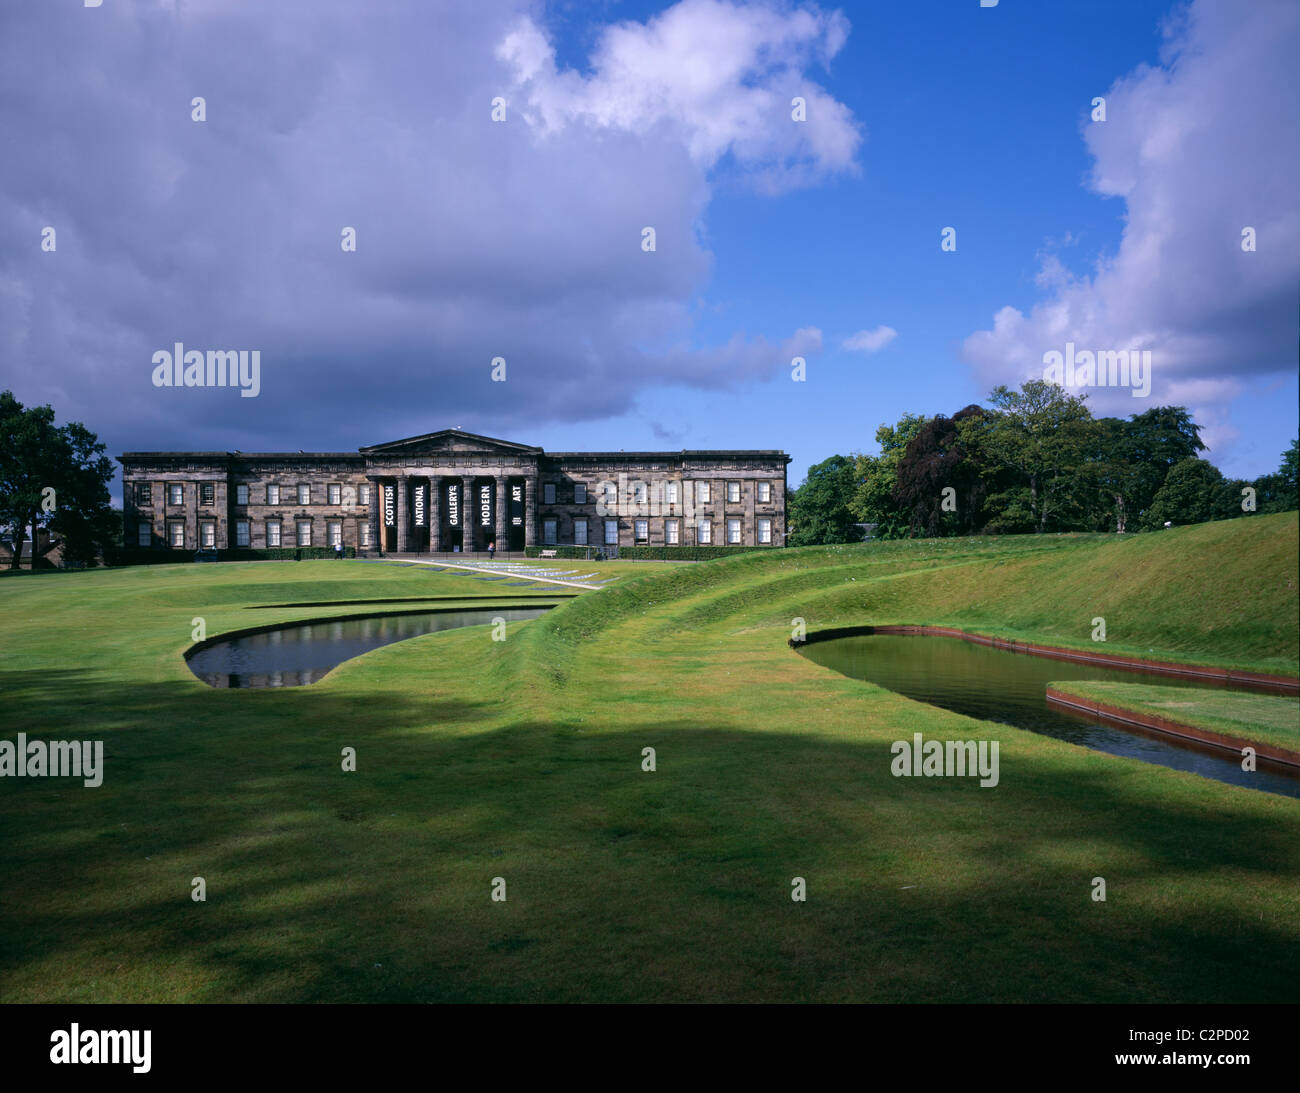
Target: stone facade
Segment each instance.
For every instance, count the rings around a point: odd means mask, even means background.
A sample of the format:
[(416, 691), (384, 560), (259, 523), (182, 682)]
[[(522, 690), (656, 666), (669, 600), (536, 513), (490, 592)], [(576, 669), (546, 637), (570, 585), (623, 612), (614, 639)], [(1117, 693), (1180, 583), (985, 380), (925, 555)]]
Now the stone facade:
[(357, 453), (128, 452), (118, 457), (123, 466), (126, 546), (170, 547), (187, 550), (342, 545), (391, 552), (481, 550), (494, 541), (501, 550), (520, 550), (527, 546), (606, 546), (785, 545), (786, 453), (774, 450), (546, 453), (543, 449), (454, 430), (443, 431), (360, 449)]

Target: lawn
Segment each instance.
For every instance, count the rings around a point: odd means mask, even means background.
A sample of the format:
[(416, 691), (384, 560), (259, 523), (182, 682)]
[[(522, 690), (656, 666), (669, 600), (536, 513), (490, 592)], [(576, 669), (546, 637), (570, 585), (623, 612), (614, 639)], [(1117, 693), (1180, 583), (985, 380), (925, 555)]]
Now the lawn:
[[(1107, 650), (1294, 674), (1300, 664), (1297, 516), (1285, 513), (1130, 537), (1063, 536), (931, 541), (761, 552), (695, 565), (624, 563), (613, 585), (572, 597), (410, 567), (324, 562), (183, 566), (27, 575), (0, 584), (5, 734), (105, 740), (106, 776), (97, 790), (68, 779), (0, 778), (0, 1001), (282, 1001), (1300, 1001), (1300, 801), (1230, 786), (938, 710), (819, 667), (787, 647), (794, 617), (812, 629), (855, 624), (932, 623), (1091, 649), (1092, 618), (1107, 618)], [(433, 634), (374, 650), (305, 689), (213, 690), (193, 679), (181, 659), (198, 616), (209, 634), (291, 619), (414, 606), (517, 602), (528, 597), (563, 605), (494, 642), (487, 626)], [(966, 778), (894, 779), (889, 743), (912, 735), (1000, 741), (1001, 780), (989, 790)], [(342, 748), (356, 748), (357, 772), (341, 771)], [(794, 877), (807, 882), (807, 902), (790, 900)], [(206, 903), (189, 898), (195, 876), (206, 880)], [(505, 878), (507, 900), (489, 898), (495, 877)], [(1106, 878), (1106, 902), (1092, 899), (1094, 877)], [(643, 748), (655, 748), (656, 771), (643, 771)]]

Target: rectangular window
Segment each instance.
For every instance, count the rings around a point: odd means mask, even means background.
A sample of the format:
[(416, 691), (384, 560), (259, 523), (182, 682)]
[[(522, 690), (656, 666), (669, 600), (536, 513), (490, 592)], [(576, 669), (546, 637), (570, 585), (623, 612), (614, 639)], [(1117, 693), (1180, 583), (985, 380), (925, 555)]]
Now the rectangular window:
[(138, 545), (142, 547), (148, 547), (152, 545), (152, 527), (150, 523), (141, 522), (138, 526)]
[(300, 547), (307, 547), (311, 546), (311, 532), (312, 526), (310, 520), (299, 520), (297, 523), (297, 545)]
[(737, 545), (741, 543), (741, 521), (738, 519), (728, 519), (727, 524), (727, 541), (729, 545)]
[(611, 481), (604, 484), (604, 505), (610, 508), (614, 508), (617, 504), (617, 485)]
[(728, 503), (733, 504), (739, 503), (741, 499), (741, 483), (734, 481), (729, 481), (726, 486), (727, 492), (726, 498)]
[(361, 547), (365, 548), (369, 548), (371, 543), (370, 536), (370, 526), (368, 521), (362, 521), (358, 523), (358, 542)]
[(246, 547), (250, 546), (250, 525), (248, 521), (236, 521), (235, 527), (236, 531), (236, 547)]
[(618, 519), (610, 519), (605, 521), (604, 526), (604, 543), (607, 545), (618, 545)]
[(763, 518), (758, 520), (758, 542), (761, 544), (771, 544), (771, 520)]
[(201, 549), (211, 549), (215, 548), (215, 522), (207, 521), (200, 522), (200, 541)]
[(268, 548), (277, 548), (282, 545), (281, 532), (281, 522), (278, 520), (270, 520), (266, 522), (266, 543)]
[(678, 520), (674, 519), (665, 521), (666, 545), (678, 545), (680, 542), (680, 524)]
[(183, 549), (185, 544), (184, 539), (184, 523), (176, 521), (169, 524), (169, 541), (172, 548), (177, 549)]
[(311, 503), (310, 498), (310, 485), (306, 484), (299, 484), (297, 490), (299, 505), (308, 505)]
[(582, 546), (588, 545), (588, 524), (586, 519), (577, 519), (574, 523), (574, 539), (575, 545)]
[(643, 504), (647, 503), (648, 497), (648, 487), (646, 482), (642, 481), (635, 481), (633, 484), (633, 499), (636, 504)]
[(698, 533), (697, 542), (702, 545), (711, 544), (711, 522), (707, 521), (700, 521), (698, 525)]
[(696, 500), (697, 504), (706, 504), (710, 503), (710, 483), (706, 481), (698, 481), (696, 484)]
[(587, 489), (585, 484), (575, 484), (574, 491), (574, 500), (575, 504), (587, 504)]
[(136, 485), (136, 501), (137, 505), (146, 506), (151, 505), (151, 484), (147, 483), (141, 483)]
[(179, 506), (183, 504), (183, 485), (179, 484), (170, 484), (168, 487), (168, 505)]
[(363, 483), (358, 488), (358, 503), (361, 505), (369, 505), (370, 501), (370, 483)]
[(242, 506), (248, 505), (249, 501), (249, 487), (245, 484), (236, 485), (236, 504)]
[(556, 487), (554, 483), (543, 483), (543, 504), (552, 505), (556, 503)]
[(761, 481), (757, 483), (757, 501), (761, 503), (770, 503), (771, 499), (771, 483), (766, 481)]
[(277, 484), (268, 484), (266, 487), (266, 501), (268, 505), (280, 505), (280, 486)]
[(676, 481), (670, 481), (665, 484), (665, 503), (675, 505), (679, 503), (679, 483)]
[(343, 528), (342, 521), (337, 520), (327, 521), (327, 532), (329, 544), (332, 548), (343, 544)]
[(210, 482), (200, 483), (200, 500), (203, 505), (213, 505), (215, 497), (215, 488), (213, 483)]
[(341, 505), (341, 486), (337, 484), (330, 484), (328, 487), (328, 504), (333, 505)]
[(648, 520), (638, 519), (634, 523), (634, 534), (635, 542), (640, 543), (648, 543)]
[(543, 519), (543, 544), (550, 546), (555, 545), (557, 541), (557, 521), (554, 519)]

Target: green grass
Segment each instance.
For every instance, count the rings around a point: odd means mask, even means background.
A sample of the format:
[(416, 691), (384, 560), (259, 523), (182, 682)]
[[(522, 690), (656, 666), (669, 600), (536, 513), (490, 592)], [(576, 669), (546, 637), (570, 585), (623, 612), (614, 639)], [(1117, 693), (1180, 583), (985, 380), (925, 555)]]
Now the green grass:
[[(282, 691), (210, 690), (182, 663), (195, 616), (214, 634), (251, 625), (366, 609), (268, 606), (303, 602), (523, 593), (448, 573), (327, 561), (165, 567), (29, 576), (0, 590), (4, 733), (106, 740), (107, 770), (99, 790), (56, 779), (0, 779), (0, 1001), (663, 1001), (667, 1000), (1066, 1001), (1296, 1001), (1300, 969), (1300, 801), (1230, 786), (938, 710), (819, 667), (786, 646), (794, 616), (818, 627), (894, 622), (944, 624), (1091, 648), (1092, 616), (1106, 616), (1110, 649), (1270, 671), (1297, 671), (1297, 520), (1287, 513), (1125, 539), (1094, 536), (935, 541), (776, 551), (688, 566), (646, 564), (493, 642), (486, 626), (428, 635), (385, 647), (339, 667), (319, 684)], [(913, 733), (1001, 741), (1001, 783), (991, 790), (964, 779), (894, 779), (888, 745)], [(357, 748), (358, 772), (340, 771), (341, 748)], [(207, 903), (189, 900), (191, 877), (207, 880)], [(790, 901), (793, 877), (807, 878), (808, 902)], [(507, 878), (508, 902), (488, 898), (495, 876)], [(657, 749), (657, 772), (641, 771), (644, 747)], [(1095, 876), (1107, 879), (1107, 902), (1091, 900)]]
[(1272, 745), (1300, 753), (1300, 703), (1293, 697), (1237, 692), (1218, 689), (1197, 689), (1104, 681), (1050, 683), (1055, 690), (1127, 710), (1159, 716), (1190, 726), (1229, 736)]

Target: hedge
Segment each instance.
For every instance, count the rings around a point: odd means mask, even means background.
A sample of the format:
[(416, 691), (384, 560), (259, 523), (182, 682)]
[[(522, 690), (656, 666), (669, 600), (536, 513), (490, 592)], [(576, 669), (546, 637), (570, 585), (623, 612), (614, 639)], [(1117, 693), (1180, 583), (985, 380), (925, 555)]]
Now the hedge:
[[(220, 561), (277, 560), (311, 560), (336, 558), (333, 547), (316, 547), (287, 547), (260, 549), (246, 548), (223, 549), (216, 552)], [(113, 563), (119, 565), (182, 564), (195, 562), (196, 551), (189, 549), (181, 550), (169, 548), (128, 548), (119, 552)], [(349, 558), (356, 556), (355, 547), (344, 547), (343, 555)]]

